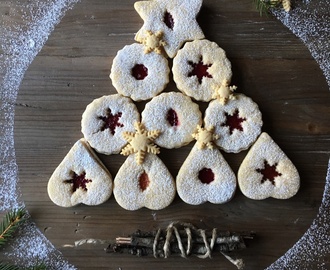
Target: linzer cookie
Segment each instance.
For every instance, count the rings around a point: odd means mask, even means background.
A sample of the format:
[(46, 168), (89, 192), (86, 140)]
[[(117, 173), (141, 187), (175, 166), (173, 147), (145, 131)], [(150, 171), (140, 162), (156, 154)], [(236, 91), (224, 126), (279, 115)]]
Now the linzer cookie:
[(160, 146), (168, 149), (180, 147), (187, 144), (193, 140), (192, 134), (195, 130), (197, 125), (202, 124), (202, 116), (198, 105), (192, 101), (189, 97), (177, 92), (172, 92), (168, 93), (164, 93), (154, 98), (146, 104), (144, 111), (142, 113), (142, 121), (148, 130), (160, 130), (160, 135), (155, 139), (155, 143)]
[(209, 105), (205, 112), (204, 122), (206, 127), (213, 126), (215, 127), (215, 133), (219, 135), (219, 137), (215, 142), (220, 148), (227, 152), (236, 153), (246, 149), (252, 145), (260, 134), (262, 125), (262, 116), (257, 104), (248, 97), (242, 94), (236, 94), (235, 99), (231, 100), (225, 104), (221, 104), (218, 100), (213, 100)]
[(300, 178), (297, 169), (286, 155), (267, 133), (262, 133), (250, 150), (240, 166), (238, 173), (238, 180), (239, 186), (242, 192), (246, 197), (257, 200), (261, 200), (270, 197), (281, 199), (288, 199), (296, 194), (300, 186)]
[(155, 0), (149, 1), (140, 1), (135, 3), (134, 7), (145, 23), (135, 36), (136, 41), (146, 44), (146, 40), (150, 37), (151, 33), (155, 35), (158, 33), (161, 43), (159, 43), (163, 48), (168, 56), (173, 59), (179, 49), (186, 41), (198, 39), (203, 39), (204, 35), (196, 20), (196, 17), (202, 5), (202, 0), (173, 0), (171, 1)]
[(182, 49), (180, 49), (173, 61), (173, 78), (179, 90), (191, 97), (197, 100), (204, 101), (210, 101), (213, 97), (215, 88), (221, 85), (225, 82), (230, 83), (232, 75), (231, 64), (227, 58), (224, 50), (215, 43), (208, 40), (196, 40), (191, 42), (187, 42)]
[(173, 178), (164, 164), (156, 155), (148, 153), (145, 157), (143, 164), (138, 164), (135, 160), (134, 155), (130, 155), (119, 170), (114, 181), (114, 196), (118, 204), (126, 210), (136, 210), (145, 207), (152, 210), (157, 210), (162, 209), (170, 205), (174, 198), (176, 193), (175, 183)]
[(104, 96), (95, 100), (87, 106), (82, 116), (81, 125), (81, 130), (89, 144), (97, 151), (104, 154), (112, 154), (119, 153), (126, 143), (123, 137), (123, 132), (130, 132), (135, 130), (134, 123), (140, 120), (139, 112), (134, 104), (130, 99), (117, 94), (114, 95)]
[(82, 203), (88, 205), (98, 205), (108, 200), (112, 193), (112, 176), (98, 158), (85, 140), (83, 139), (77, 141), (63, 160), (55, 170), (48, 183), (48, 193), (51, 200), (56, 204), (63, 207), (70, 207)]
[(113, 61), (110, 76), (113, 85), (120, 94), (131, 98), (135, 101), (145, 100), (150, 99), (160, 93), (165, 87), (169, 81), (169, 74), (170, 70), (168, 66), (168, 62), (166, 58), (153, 50), (148, 51), (148, 48), (141, 44), (135, 44), (128, 45), (121, 49), (117, 54)]

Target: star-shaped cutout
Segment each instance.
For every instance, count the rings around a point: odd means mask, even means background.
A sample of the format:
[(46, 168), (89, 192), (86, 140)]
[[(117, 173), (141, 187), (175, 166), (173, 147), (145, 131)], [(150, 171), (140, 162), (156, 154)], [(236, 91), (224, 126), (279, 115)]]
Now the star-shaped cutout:
[(198, 125), (197, 127), (197, 131), (196, 132), (192, 134), (193, 138), (197, 140), (197, 145), (199, 149), (203, 149), (207, 147), (207, 148), (211, 149), (214, 147), (214, 143), (213, 142), (218, 139), (219, 139), (219, 136), (215, 134), (214, 133), (214, 126), (210, 126), (209, 128), (202, 128), (202, 127)]
[(118, 127), (122, 127), (125, 126), (121, 123), (119, 121), (122, 115), (122, 112), (119, 112), (115, 114), (112, 114), (112, 112), (110, 108), (108, 108), (106, 112), (106, 116), (99, 116), (98, 118), (103, 121), (103, 123), (100, 129), (100, 131), (105, 131), (103, 130), (109, 129), (112, 135), (116, 134), (115, 133), (115, 129)]
[(205, 37), (196, 20), (196, 17), (202, 5), (202, 0), (173, 0), (169, 1), (159, 0), (153, 0), (149, 1), (140, 1), (135, 3), (134, 6), (136, 10), (145, 23), (135, 36), (136, 41), (141, 42), (145, 39), (148, 31), (155, 33), (159, 31), (163, 32), (163, 39), (166, 44), (164, 48), (165, 51), (170, 58), (173, 58), (181, 47), (183, 43), (190, 40), (201, 39)]
[(143, 39), (141, 44), (145, 45), (145, 50), (143, 51), (147, 54), (153, 51), (157, 53), (157, 54), (161, 54), (162, 53), (162, 49), (166, 44), (166, 43), (163, 39), (163, 33), (162, 31), (158, 31), (155, 33), (151, 32), (153, 31), (148, 30), (146, 33), (146, 35)]
[(269, 181), (275, 186), (275, 179), (277, 176), (281, 176), (282, 174), (277, 171), (277, 163), (271, 166), (265, 159), (264, 164), (264, 168), (260, 169), (256, 169), (257, 172), (262, 174), (263, 178), (262, 177), (261, 183), (263, 183), (268, 180)]
[(233, 132), (235, 129), (241, 131), (243, 131), (243, 127), (242, 124), (245, 120), (246, 122), (246, 118), (241, 118), (239, 115), (239, 111), (237, 108), (234, 113), (231, 116), (229, 113), (225, 112), (226, 120), (227, 121), (220, 126), (225, 126), (229, 128), (230, 135), (231, 134), (233, 134)]
[(72, 177), (71, 179), (63, 181), (65, 182), (63, 183), (71, 184), (72, 186), (72, 193), (74, 193), (77, 189), (81, 188), (82, 190), (87, 191), (87, 184), (93, 181), (89, 179), (85, 179), (86, 173), (84, 172), (79, 175), (72, 171), (71, 173)]
[(136, 161), (138, 164), (142, 164), (146, 153), (159, 154), (160, 150), (153, 142), (160, 134), (160, 131), (156, 130), (152, 131), (147, 131), (144, 127), (142, 123), (136, 122), (134, 125), (136, 132), (124, 132), (123, 135), (124, 139), (129, 143), (122, 149), (121, 154), (127, 156), (131, 154), (136, 153)]
[(192, 68), (192, 69), (188, 75), (188, 77), (197, 76), (199, 84), (201, 84), (204, 77), (208, 78), (212, 78), (212, 75), (208, 73), (208, 68), (209, 68), (213, 65), (211, 64), (205, 64), (204, 65), (202, 55), (198, 63), (193, 63), (195, 62), (189, 61), (188, 63)]
[(236, 98), (234, 94), (234, 91), (238, 88), (235, 86), (229, 86), (229, 82), (226, 80), (224, 80), (222, 84), (219, 86), (217, 86), (213, 87), (214, 91), (212, 98), (215, 99), (219, 100), (219, 102), (223, 105), (225, 105), (228, 101), (229, 100), (235, 100)]

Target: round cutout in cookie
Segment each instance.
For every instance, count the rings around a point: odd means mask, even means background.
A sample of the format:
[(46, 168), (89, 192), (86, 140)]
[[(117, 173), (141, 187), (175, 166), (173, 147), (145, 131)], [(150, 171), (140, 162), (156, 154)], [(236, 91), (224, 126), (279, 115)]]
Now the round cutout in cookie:
[(195, 40), (191, 42), (187, 42), (182, 49), (179, 50), (173, 61), (173, 78), (178, 89), (189, 96), (197, 100), (207, 102), (211, 100), (214, 93), (214, 88), (217, 86), (222, 85), (224, 81), (230, 82), (232, 75), (231, 64), (229, 60), (227, 59), (225, 51), (214, 42), (205, 39), (203, 40)]
[(87, 106), (82, 116), (81, 125), (81, 130), (85, 138), (88, 142), (97, 152), (109, 155), (119, 153), (126, 144), (127, 143), (123, 137), (123, 132), (135, 132), (134, 123), (140, 121), (140, 115), (134, 103), (128, 98), (117, 94), (113, 95), (104, 96), (93, 101)]
[(142, 113), (142, 121), (147, 130), (159, 130), (160, 134), (158, 138), (155, 139), (155, 143), (160, 146), (168, 149), (177, 148), (189, 143), (193, 140), (192, 133), (196, 130), (197, 126), (202, 124), (202, 115), (197, 104), (192, 101), (190, 97), (177, 92), (171, 92), (169, 93), (164, 93), (154, 98), (146, 104), (144, 111)]
[(215, 126), (215, 133), (219, 135), (219, 137), (215, 142), (220, 148), (226, 152), (233, 153), (237, 153), (250, 147), (252, 143), (256, 140), (260, 133), (263, 122), (262, 120), (262, 116), (257, 104), (250, 98), (242, 94), (235, 94), (235, 100), (232, 100), (223, 106), (219, 101), (215, 100), (211, 102), (205, 112), (204, 122), (206, 127), (211, 126)]
[(167, 59), (163, 56), (155, 52), (145, 53), (144, 45), (136, 43), (126, 46), (117, 52), (117, 54), (113, 60), (110, 76), (113, 85), (120, 94), (131, 98), (135, 101), (147, 100), (159, 94), (165, 88), (169, 81), (169, 73), (170, 71)]

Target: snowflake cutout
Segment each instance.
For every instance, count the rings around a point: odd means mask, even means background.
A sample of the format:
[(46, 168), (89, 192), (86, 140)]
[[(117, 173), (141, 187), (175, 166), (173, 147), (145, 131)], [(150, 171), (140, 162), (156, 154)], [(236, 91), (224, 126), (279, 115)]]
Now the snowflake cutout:
[(122, 112), (119, 112), (115, 114), (112, 114), (112, 112), (110, 108), (108, 108), (106, 112), (106, 116), (100, 116), (97, 118), (103, 121), (102, 127), (101, 125), (100, 131), (105, 131), (103, 130), (109, 129), (112, 135), (116, 134), (115, 133), (115, 129), (118, 127), (122, 127), (125, 126), (121, 123), (119, 121), (122, 115)]
[(72, 178), (68, 180), (63, 181), (65, 182), (63, 183), (71, 184), (72, 186), (72, 193), (74, 193), (77, 189), (81, 188), (82, 190), (87, 191), (87, 184), (93, 181), (89, 179), (85, 179), (86, 173), (84, 172), (79, 175), (73, 171), (71, 172)]
[(277, 176), (281, 176), (282, 174), (277, 171), (277, 163), (271, 166), (265, 159), (264, 164), (264, 168), (260, 169), (256, 169), (257, 172), (261, 174), (262, 174), (263, 178), (262, 177), (261, 183), (263, 183), (267, 181), (267, 180), (270, 181), (275, 187), (275, 179)]
[(124, 132), (123, 135), (124, 139), (129, 143), (122, 149), (121, 154), (127, 156), (136, 153), (136, 161), (138, 164), (142, 164), (144, 160), (146, 153), (159, 154), (160, 151), (158, 146), (152, 143), (160, 134), (160, 130), (148, 131), (144, 128), (143, 123), (137, 122), (134, 125), (136, 132)]
[(228, 101), (229, 100), (235, 100), (236, 98), (233, 93), (237, 88), (237, 86), (229, 86), (229, 82), (228, 80), (224, 80), (222, 84), (219, 86), (217, 86), (213, 87), (214, 91), (212, 98), (215, 99), (219, 100), (219, 102), (223, 105), (225, 105)]
[(153, 51), (157, 53), (157, 54), (161, 54), (162, 53), (162, 49), (166, 44), (166, 43), (163, 39), (163, 35), (165, 34), (161, 31), (157, 31), (156, 33), (151, 32), (153, 31), (148, 30), (147, 32), (146, 30), (146, 35), (142, 40), (142, 44), (145, 45), (145, 50), (143, 51), (147, 54)]
[(204, 64), (202, 55), (198, 63), (191, 62), (193, 61), (188, 61), (188, 63), (192, 68), (191, 72), (188, 75), (188, 77), (196, 76), (198, 79), (199, 84), (201, 84), (204, 77), (207, 78), (213, 78), (211, 74), (208, 73), (208, 69), (213, 65), (211, 64)]
[(243, 131), (243, 128), (242, 123), (246, 121), (246, 118), (241, 118), (239, 115), (239, 111), (237, 108), (231, 116), (229, 113), (225, 112), (226, 120), (226, 122), (220, 125), (230, 128), (229, 129), (229, 133), (232, 134), (233, 134), (234, 130)]
[(202, 39), (205, 37), (196, 20), (196, 17), (202, 5), (202, 0), (173, 0), (169, 1), (159, 0), (153, 0), (149, 1), (139, 1), (134, 4), (136, 10), (145, 23), (135, 36), (136, 41), (141, 42), (146, 38), (148, 29), (154, 33), (159, 31), (163, 32), (165, 43), (164, 50), (170, 58), (173, 58), (184, 43), (189, 40)]
[(219, 139), (219, 136), (215, 134), (214, 133), (214, 126), (210, 126), (209, 128), (203, 128), (199, 125), (197, 126), (197, 130), (196, 132), (192, 134), (193, 138), (197, 140), (197, 145), (199, 149), (203, 149), (207, 147), (209, 149), (213, 149), (214, 146), (213, 141)]

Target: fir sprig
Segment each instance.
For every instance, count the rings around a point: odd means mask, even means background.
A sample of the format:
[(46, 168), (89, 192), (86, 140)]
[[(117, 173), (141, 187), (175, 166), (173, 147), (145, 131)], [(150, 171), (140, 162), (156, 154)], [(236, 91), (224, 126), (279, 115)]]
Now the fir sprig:
[(261, 17), (264, 14), (268, 14), (271, 8), (277, 8), (281, 5), (282, 1), (283, 0), (254, 0), (256, 7), (256, 8), (259, 12)]
[(2, 222), (0, 225), (0, 248), (4, 246), (9, 239), (13, 237), (13, 235), (16, 230), (26, 219), (26, 209), (24, 208), (21, 208), (10, 211), (4, 217)]

